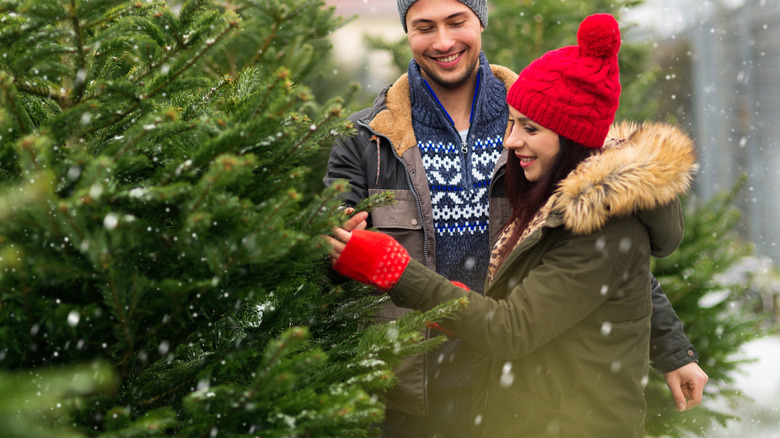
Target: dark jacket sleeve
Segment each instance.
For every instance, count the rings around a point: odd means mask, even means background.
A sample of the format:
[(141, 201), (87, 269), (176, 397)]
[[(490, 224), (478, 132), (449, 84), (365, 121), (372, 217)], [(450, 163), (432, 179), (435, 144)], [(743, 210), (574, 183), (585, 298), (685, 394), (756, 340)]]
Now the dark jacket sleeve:
[(327, 165), (327, 172), (323, 179), (324, 186), (329, 187), (339, 180), (346, 180), (351, 188), (340, 196), (346, 206), (354, 206), (364, 199), (368, 197), (368, 181), (370, 169), (365, 160), (365, 151), (371, 141), (371, 133), (365, 127), (359, 126), (357, 120), (369, 114), (370, 108), (349, 116), (349, 120), (356, 126), (356, 133), (351, 136), (342, 137), (336, 140), (332, 149)]
[[(356, 130), (354, 134), (337, 138), (332, 148), (327, 164), (327, 169), (323, 181), (324, 187), (330, 187), (338, 181), (343, 180), (349, 184), (349, 189), (339, 196), (345, 207), (353, 207), (368, 196), (368, 174), (377, 170), (366, 163), (365, 151), (371, 142), (371, 132), (363, 126), (358, 124), (359, 120), (372, 114), (373, 108), (367, 108), (349, 116), (349, 120), (355, 125)], [(335, 283), (340, 284), (350, 279), (337, 273), (333, 270), (329, 270), (329, 279)], [(369, 216), (368, 227), (372, 226), (371, 220)]]
[(673, 309), (669, 300), (663, 291), (659, 282), (655, 277), (651, 276), (653, 311), (651, 322), (650, 356), (652, 367), (661, 373), (673, 371), (691, 362), (698, 361), (698, 354), (683, 331), (682, 323)]

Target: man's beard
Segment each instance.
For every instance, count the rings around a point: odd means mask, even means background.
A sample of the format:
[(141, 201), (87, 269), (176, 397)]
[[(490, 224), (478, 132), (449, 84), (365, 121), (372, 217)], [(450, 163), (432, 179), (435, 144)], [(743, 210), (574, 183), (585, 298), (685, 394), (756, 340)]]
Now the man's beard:
[(478, 63), (478, 58), (464, 74), (463, 77), (459, 78), (454, 81), (446, 81), (439, 76), (433, 73), (421, 65), (420, 67), (432, 81), (439, 86), (446, 89), (456, 89), (463, 85), (471, 78), (475, 71)]

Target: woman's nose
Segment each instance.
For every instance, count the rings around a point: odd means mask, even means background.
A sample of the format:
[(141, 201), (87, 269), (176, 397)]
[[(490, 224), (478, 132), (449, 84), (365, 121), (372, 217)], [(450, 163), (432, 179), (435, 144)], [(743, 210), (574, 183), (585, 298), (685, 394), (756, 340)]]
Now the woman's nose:
[(522, 148), (525, 144), (521, 137), (516, 133), (514, 129), (513, 129), (509, 136), (504, 140), (504, 146), (509, 149), (518, 149)]

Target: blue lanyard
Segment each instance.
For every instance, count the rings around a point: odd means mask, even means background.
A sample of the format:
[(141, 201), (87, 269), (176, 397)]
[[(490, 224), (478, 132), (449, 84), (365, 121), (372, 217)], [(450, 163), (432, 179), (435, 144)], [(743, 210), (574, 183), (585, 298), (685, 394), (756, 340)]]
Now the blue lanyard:
[[(481, 74), (478, 72), (476, 87), (471, 107), (469, 124), (471, 125), (473, 122), (473, 118), (477, 101), (477, 96), (480, 88)], [(426, 80), (422, 78), (423, 81), (429, 91), (439, 106), (445, 114), (453, 126), (455, 125), (453, 120), (441, 103), (435, 93)]]

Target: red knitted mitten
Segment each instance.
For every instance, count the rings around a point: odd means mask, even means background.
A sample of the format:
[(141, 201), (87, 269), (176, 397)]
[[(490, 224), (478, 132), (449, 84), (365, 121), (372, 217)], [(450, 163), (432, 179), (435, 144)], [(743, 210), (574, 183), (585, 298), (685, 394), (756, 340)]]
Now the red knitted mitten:
[(405, 249), (393, 238), (385, 234), (362, 230), (355, 230), (342, 253), (339, 257), (334, 267), (337, 272), (349, 278), (374, 286), (383, 291), (387, 291), (395, 285), (408, 264), (410, 257)]

